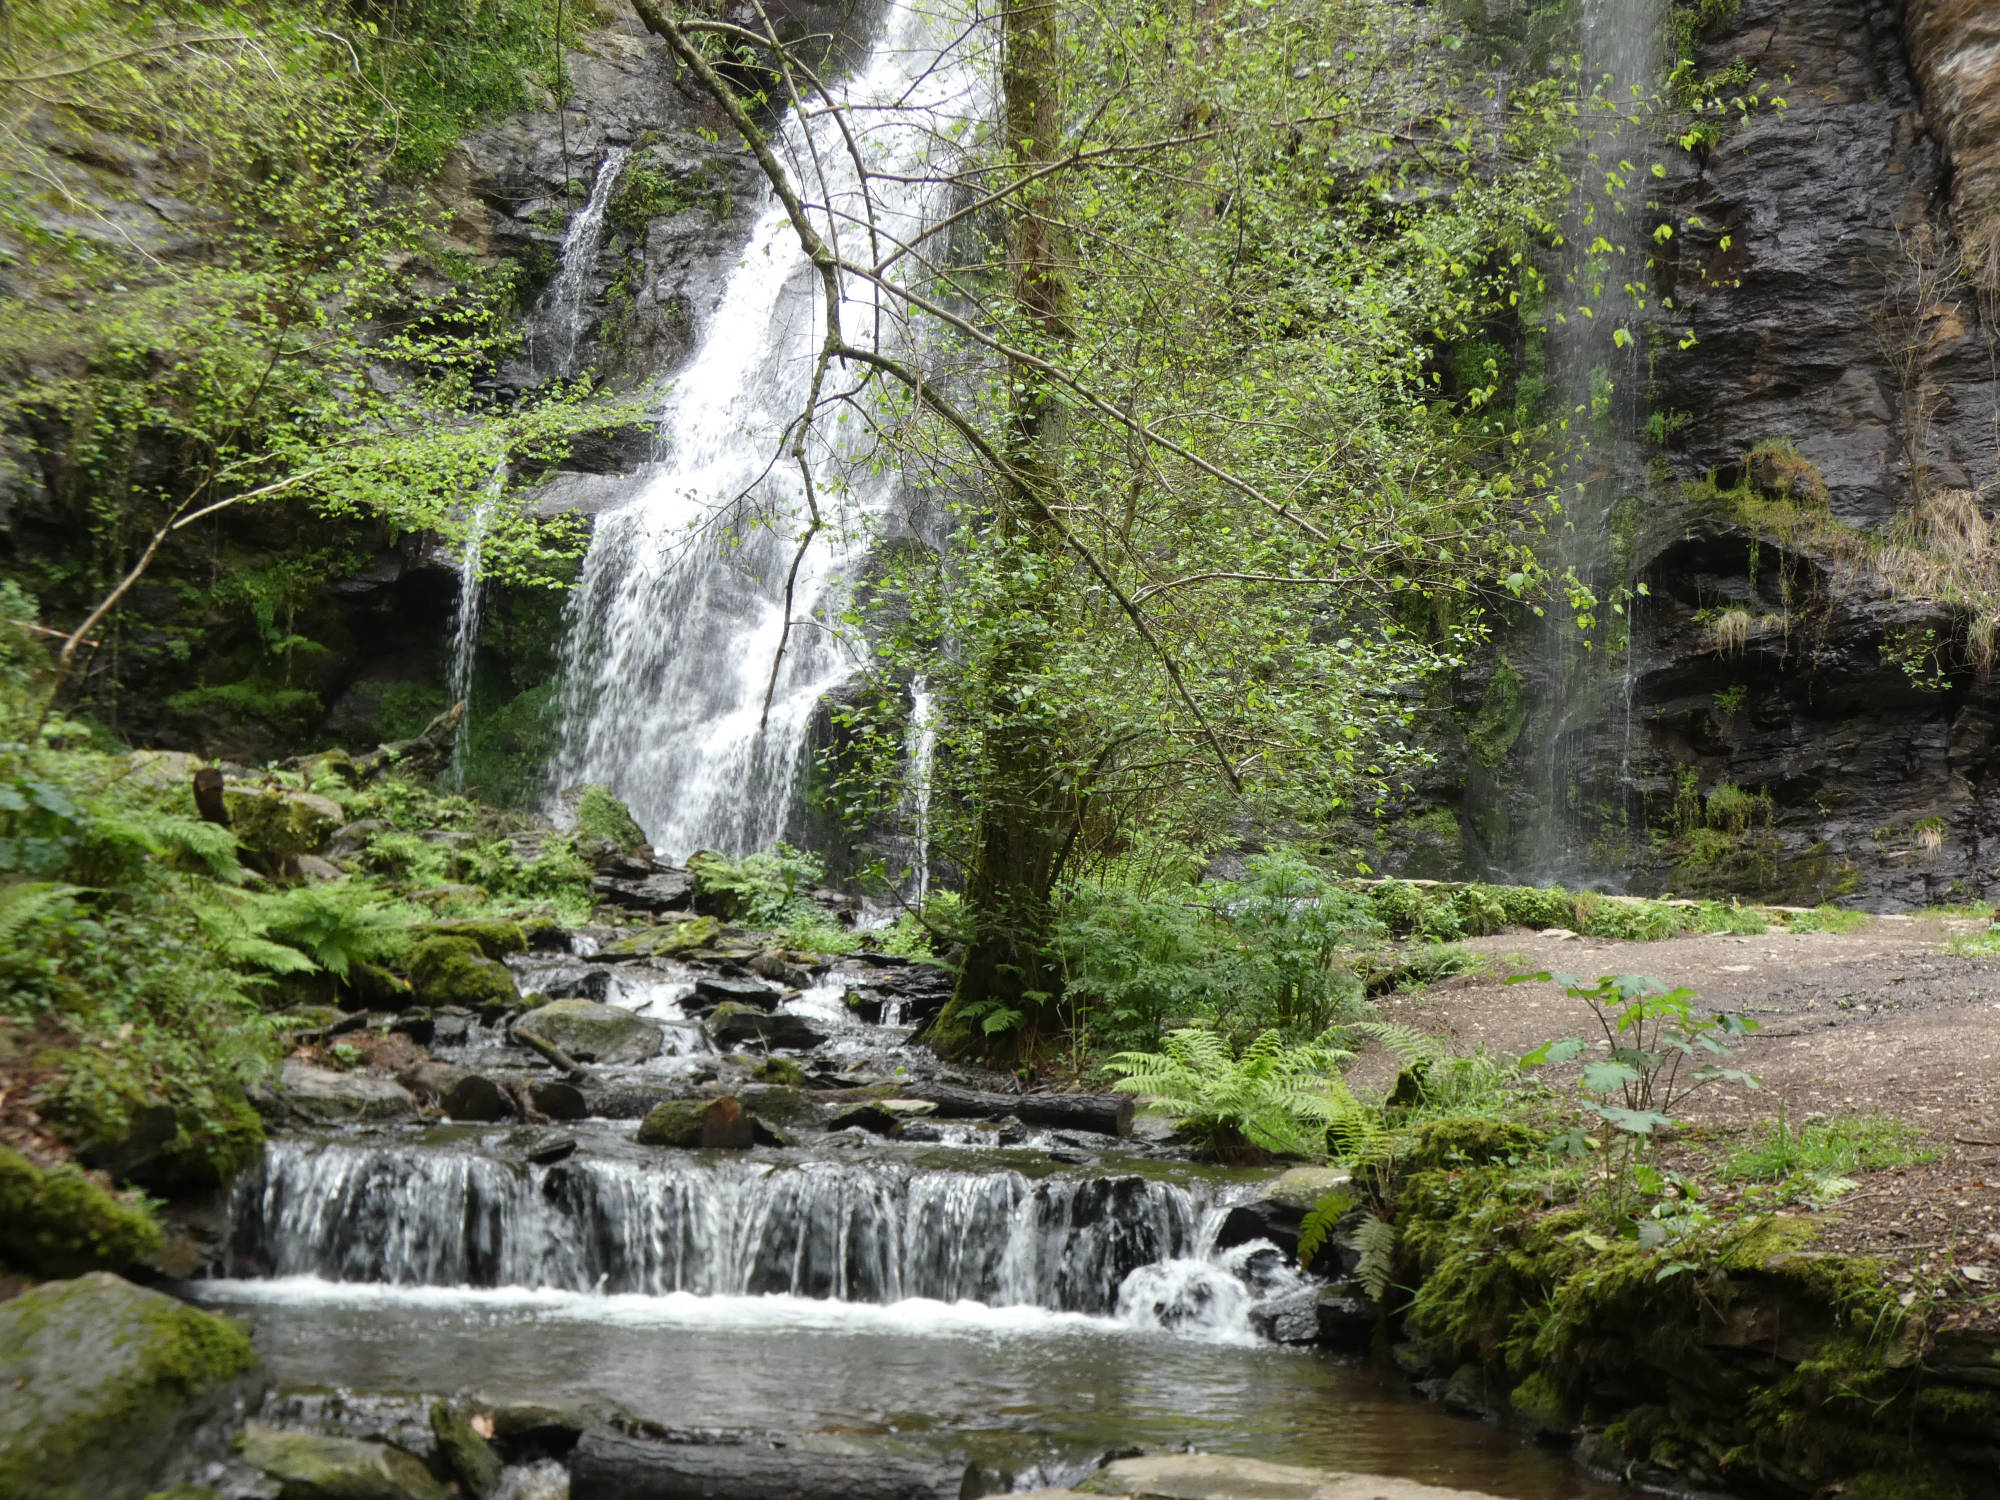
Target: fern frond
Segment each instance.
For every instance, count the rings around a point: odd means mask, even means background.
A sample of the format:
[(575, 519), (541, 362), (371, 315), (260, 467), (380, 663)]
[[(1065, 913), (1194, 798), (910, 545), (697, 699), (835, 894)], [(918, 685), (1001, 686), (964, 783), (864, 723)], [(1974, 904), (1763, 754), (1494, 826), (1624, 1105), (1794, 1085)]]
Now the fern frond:
[(1402, 1023), (1375, 1021), (1362, 1021), (1349, 1024), (1343, 1030), (1375, 1042), (1396, 1055), (1406, 1068), (1416, 1065), (1433, 1066), (1449, 1057), (1449, 1048), (1443, 1038)]
[(1309, 1268), (1314, 1257), (1333, 1234), (1341, 1221), (1356, 1205), (1357, 1201), (1353, 1193), (1345, 1188), (1339, 1188), (1318, 1200), (1302, 1221), (1298, 1243), (1301, 1269)]
[(18, 946), (27, 930), (36, 922), (49, 915), (82, 890), (77, 886), (52, 882), (17, 882), (0, 886), (0, 951)]
[(1372, 1299), (1382, 1301), (1393, 1283), (1394, 1259), (1398, 1238), (1394, 1224), (1371, 1212), (1343, 1239), (1343, 1243), (1358, 1254), (1359, 1260), (1356, 1273)]

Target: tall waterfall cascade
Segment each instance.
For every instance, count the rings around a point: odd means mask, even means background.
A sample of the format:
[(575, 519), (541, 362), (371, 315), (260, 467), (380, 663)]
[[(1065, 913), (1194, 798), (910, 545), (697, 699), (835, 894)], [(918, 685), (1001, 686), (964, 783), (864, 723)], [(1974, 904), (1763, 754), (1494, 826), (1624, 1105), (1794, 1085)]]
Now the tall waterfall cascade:
[(458, 592), (452, 627), (452, 649), (446, 672), (447, 705), (466, 703), (467, 709), (454, 738), (452, 756), (446, 775), (448, 785), (462, 785), (469, 736), (470, 704), (475, 664), (483, 621), (484, 592), (482, 574), (485, 535), (493, 512), (507, 481), (509, 467), (504, 459), (499, 462), (470, 515), (466, 537), (460, 548), (457, 575)]
[[(1583, 0), (1579, 22), (1582, 95), (1572, 192), (1563, 219), (1562, 261), (1549, 298), (1553, 315), (1545, 328), (1550, 393), (1565, 421), (1557, 472), (1559, 511), (1551, 520), (1550, 570), (1569, 569), (1597, 595), (1595, 628), (1581, 631), (1563, 599), (1547, 602), (1526, 736), (1538, 789), (1536, 816), (1515, 840), (1510, 875), (1536, 883), (1591, 884), (1598, 876), (1588, 851), (1593, 827), (1603, 816), (1605, 777), (1627, 781), (1632, 717), (1631, 613), (1638, 597), (1623, 598), (1614, 522), (1622, 506), (1637, 506), (1649, 485), (1643, 443), (1650, 311), (1648, 186), (1658, 146), (1652, 126), (1663, 69), (1666, 11), (1663, 0)], [(1627, 730), (1626, 756), (1616, 769), (1584, 766), (1581, 741), (1593, 723), (1617, 722), (1622, 714)], [(1611, 696), (1623, 690), (1622, 710)]]
[[(799, 560), (787, 619), (787, 585), (808, 513), (805, 482), (789, 450), (825, 331), (820, 286), (781, 204), (768, 192), (737, 264), (704, 317), (695, 353), (676, 376), (659, 422), (665, 457), (625, 503), (600, 517), (574, 601), (567, 651), (558, 783), (601, 782), (622, 796), (661, 854), (679, 859), (702, 847), (740, 854), (773, 843), (785, 830), (815, 710), (824, 695), (855, 670), (862, 650), (837, 621), (852, 575), (903, 489), (894, 464), (880, 464), (866, 412), (851, 403), (830, 428), (814, 427), (807, 456), (826, 529)], [(948, 190), (925, 170), (955, 134), (989, 115), (989, 69), (967, 47), (961, 19), (892, 3), (870, 53), (844, 89), (857, 152), (875, 178), (868, 198), (837, 120), (824, 107), (786, 118), (778, 148), (827, 241), (865, 259), (870, 234), (894, 245), (944, 215)], [(847, 280), (841, 314), (850, 338), (895, 341), (894, 301), (869, 282)], [(852, 383), (853, 372), (834, 372), (833, 385)]]

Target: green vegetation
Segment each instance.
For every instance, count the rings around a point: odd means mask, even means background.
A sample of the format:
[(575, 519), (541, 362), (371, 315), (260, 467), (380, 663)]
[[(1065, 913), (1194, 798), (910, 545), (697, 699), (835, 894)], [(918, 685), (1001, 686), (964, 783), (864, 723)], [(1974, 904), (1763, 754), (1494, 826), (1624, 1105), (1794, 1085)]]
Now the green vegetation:
[(1276, 1030), (1263, 1032), (1236, 1057), (1222, 1038), (1206, 1030), (1182, 1029), (1167, 1035), (1160, 1053), (1121, 1053), (1107, 1060), (1106, 1067), (1118, 1076), (1117, 1090), (1145, 1095), (1178, 1117), (1180, 1134), (1225, 1161), (1256, 1160), (1268, 1153), (1313, 1156), (1322, 1154), (1327, 1130), (1360, 1107), (1332, 1073), (1348, 1055), (1328, 1045), (1286, 1046)]
[(45, 1277), (68, 1277), (99, 1269), (122, 1269), (159, 1250), (163, 1236), (144, 1205), (116, 1197), (71, 1164), (40, 1169), (12, 1148), (0, 1147), (0, 1264)]
[(1730, 1154), (1723, 1170), (1733, 1179), (1761, 1182), (1781, 1182), (1787, 1178), (1842, 1179), (1860, 1171), (1876, 1171), (1935, 1160), (1937, 1151), (1921, 1144), (1921, 1133), (1909, 1124), (1878, 1115), (1810, 1117), (1795, 1129), (1781, 1116), (1766, 1127), (1765, 1134)]

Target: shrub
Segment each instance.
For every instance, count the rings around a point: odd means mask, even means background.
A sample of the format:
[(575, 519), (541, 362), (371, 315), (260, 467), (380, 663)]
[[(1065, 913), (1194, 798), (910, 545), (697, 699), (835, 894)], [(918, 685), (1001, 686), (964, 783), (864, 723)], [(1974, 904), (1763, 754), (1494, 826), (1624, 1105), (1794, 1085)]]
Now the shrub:
[(1180, 1117), (1182, 1133), (1226, 1161), (1252, 1159), (1266, 1153), (1322, 1157), (1325, 1153), (1327, 1131), (1348, 1115), (1368, 1112), (1354, 1100), (1335, 1070), (1351, 1055), (1322, 1044), (1286, 1046), (1275, 1029), (1260, 1034), (1237, 1058), (1223, 1039), (1210, 1031), (1190, 1028), (1169, 1033), (1159, 1053), (1121, 1052), (1105, 1065), (1119, 1076), (1114, 1089), (1152, 1097)]

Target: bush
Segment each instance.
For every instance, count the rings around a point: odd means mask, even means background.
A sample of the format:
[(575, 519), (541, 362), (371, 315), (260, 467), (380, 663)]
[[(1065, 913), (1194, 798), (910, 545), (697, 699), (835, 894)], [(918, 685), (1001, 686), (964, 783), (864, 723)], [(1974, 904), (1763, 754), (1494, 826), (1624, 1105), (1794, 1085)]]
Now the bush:
[(760, 927), (771, 926), (810, 915), (807, 893), (824, 878), (824, 863), (818, 855), (780, 842), (770, 849), (735, 860), (704, 850), (689, 859), (688, 866), (694, 877), (696, 906), (728, 922)]
[(1285, 1046), (1275, 1029), (1260, 1034), (1237, 1058), (1221, 1036), (1192, 1027), (1169, 1034), (1160, 1053), (1123, 1052), (1107, 1061), (1106, 1068), (1119, 1075), (1116, 1090), (1148, 1096), (1179, 1116), (1181, 1133), (1224, 1160), (1248, 1160), (1265, 1153), (1324, 1157), (1328, 1130), (1348, 1116), (1370, 1113), (1353, 1099), (1336, 1070), (1350, 1055), (1326, 1045)]

